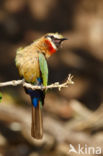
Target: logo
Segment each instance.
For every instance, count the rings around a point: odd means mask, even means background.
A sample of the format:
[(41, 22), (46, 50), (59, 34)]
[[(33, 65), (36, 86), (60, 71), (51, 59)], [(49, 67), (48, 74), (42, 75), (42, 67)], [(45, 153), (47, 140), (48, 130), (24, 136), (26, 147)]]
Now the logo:
[(101, 154), (102, 153), (101, 148), (101, 147), (97, 146), (99, 147), (92, 147), (91, 145), (91, 147), (86, 144), (83, 146), (82, 147), (79, 143), (76, 149), (71, 143), (69, 146), (70, 150), (69, 148), (69, 153), (73, 153), (71, 152), (75, 153), (80, 154)]

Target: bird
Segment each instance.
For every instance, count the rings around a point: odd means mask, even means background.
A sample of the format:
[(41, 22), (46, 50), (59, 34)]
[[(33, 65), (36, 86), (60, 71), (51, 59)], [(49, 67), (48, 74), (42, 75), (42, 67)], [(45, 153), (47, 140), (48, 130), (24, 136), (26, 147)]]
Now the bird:
[[(64, 36), (59, 33), (47, 33), (40, 38), (34, 41), (29, 45), (23, 48), (21, 48), (17, 49), (15, 60), (16, 66), (19, 72), (20, 77), (22, 78), (27, 82), (33, 85), (47, 86), (48, 84), (48, 67), (47, 62), (48, 58), (58, 50), (61, 44), (64, 40), (68, 40)], [(34, 90), (26, 88), (25, 87), (25, 92), (30, 96), (32, 105), (32, 113), (31, 132), (31, 136), (36, 139), (42, 139), (43, 135), (43, 125), (42, 112), (42, 108), (44, 104), (44, 100), (47, 90), (37, 90), (39, 89)]]

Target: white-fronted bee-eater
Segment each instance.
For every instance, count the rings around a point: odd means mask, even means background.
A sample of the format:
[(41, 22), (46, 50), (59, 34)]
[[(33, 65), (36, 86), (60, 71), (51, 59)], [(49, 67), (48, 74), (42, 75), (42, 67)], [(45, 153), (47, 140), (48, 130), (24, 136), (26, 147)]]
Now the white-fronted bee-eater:
[[(21, 48), (17, 50), (15, 61), (16, 61), (16, 65), (18, 69), (20, 76), (25, 79), (25, 81), (34, 85), (40, 85), (47, 86), (48, 82), (48, 72), (47, 59), (53, 54), (57, 51), (63, 41), (66, 40), (61, 34), (57, 33), (48, 33), (38, 39), (28, 46), (24, 47), (26, 48)], [(32, 137), (36, 138), (37, 139), (41, 139), (43, 135), (43, 125), (42, 112), (42, 108), (44, 104), (44, 100), (46, 91), (44, 90), (37, 90), (39, 89), (34, 90), (26, 88), (25, 89), (26, 93), (30, 95), (31, 100), (32, 104), (32, 116), (31, 133)]]

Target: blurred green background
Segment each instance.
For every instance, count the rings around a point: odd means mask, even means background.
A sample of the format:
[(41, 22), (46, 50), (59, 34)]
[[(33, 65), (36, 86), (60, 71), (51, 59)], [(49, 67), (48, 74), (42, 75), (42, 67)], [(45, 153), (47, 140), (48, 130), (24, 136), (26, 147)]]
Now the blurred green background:
[(0, 156), (49, 156), (47, 155), (58, 156), (73, 155), (69, 153), (69, 144), (71, 143), (76, 146), (78, 144), (87, 144), (93, 146), (97, 144), (102, 148), (103, 146), (103, 125), (102, 121), (103, 115), (103, 108), (102, 104), (103, 98), (103, 0), (92, 0), (94, 1), (86, 0), (14, 0), (0, 0), (0, 81), (2, 82), (11, 80), (20, 79), (15, 64), (16, 49), (22, 46), (25, 46), (31, 43), (36, 39), (49, 32), (58, 32), (70, 39), (64, 43), (61, 49), (48, 60), (49, 72), (49, 84), (58, 81), (61, 83), (65, 81), (69, 73), (73, 74), (75, 84), (63, 89), (59, 92), (58, 90), (50, 90), (47, 94), (45, 99), (44, 114), (44, 138), (40, 141), (33, 140), (30, 136), (31, 112), (31, 106), (29, 97), (25, 93), (22, 87), (10, 87), (0, 88), (0, 90), (3, 94), (3, 99), (0, 105)]

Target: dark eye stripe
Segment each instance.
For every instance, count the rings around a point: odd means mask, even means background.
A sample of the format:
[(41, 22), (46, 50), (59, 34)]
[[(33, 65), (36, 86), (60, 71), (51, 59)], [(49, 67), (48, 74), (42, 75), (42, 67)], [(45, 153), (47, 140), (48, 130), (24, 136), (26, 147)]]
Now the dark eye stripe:
[(52, 39), (55, 38), (53, 35), (47, 35), (44, 37), (48, 38), (48, 37)]
[(47, 37), (51, 38), (53, 40), (60, 40), (60, 39), (55, 37), (52, 35), (48, 35), (44, 37), (49, 38)]
[(52, 40), (53, 39), (56, 38), (54, 36), (50, 36)]
[(46, 36), (49, 37), (52, 39), (54, 39), (54, 36), (50, 35)]

